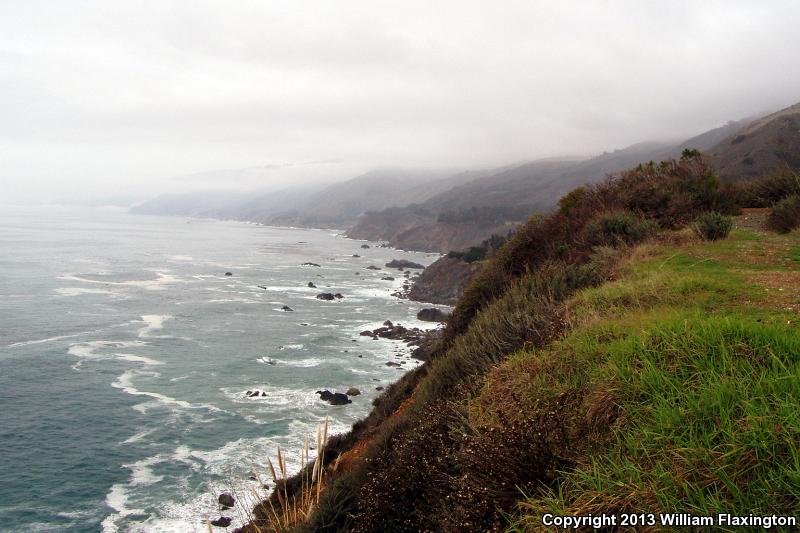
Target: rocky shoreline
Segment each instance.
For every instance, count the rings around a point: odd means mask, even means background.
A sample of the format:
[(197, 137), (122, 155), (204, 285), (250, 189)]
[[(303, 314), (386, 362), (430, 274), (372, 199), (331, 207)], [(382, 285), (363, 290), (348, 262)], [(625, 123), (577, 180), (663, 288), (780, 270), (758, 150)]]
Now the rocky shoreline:
[[(449, 316), (449, 311), (429, 306), (420, 306), (416, 319), (429, 322), (435, 327), (428, 329), (406, 325), (386, 319), (379, 328), (363, 330), (359, 335), (374, 340), (390, 340), (404, 345), (409, 351), (396, 348), (392, 351), (394, 356), (385, 362), (385, 366), (400, 370), (411, 370), (415, 365), (409, 364), (412, 358), (424, 363), (428, 361), (432, 348), (441, 335), (441, 326)], [(391, 293), (393, 297), (411, 300), (410, 293), (414, 285), (424, 274), (426, 267), (421, 264), (403, 259), (393, 259), (381, 267), (373, 265), (364, 268), (375, 271), (396, 270), (401, 274), (389, 274), (381, 276), (381, 280), (394, 281), (399, 278), (404, 279), (398, 289)], [(353, 403), (353, 398), (362, 394), (362, 390), (350, 386), (346, 391), (323, 389), (315, 392), (321, 402), (334, 406), (343, 406)], [(214, 528), (229, 528), (234, 524), (229, 511), (236, 503), (231, 493), (225, 492), (218, 496), (219, 515), (207, 522)], [(323, 292), (314, 296), (317, 300), (333, 302), (346, 298), (346, 294), (335, 292)], [(266, 397), (267, 393), (259, 389), (248, 389), (242, 393), (245, 398), (256, 400)], [(299, 265), (303, 268), (324, 269), (322, 264), (309, 261)], [(234, 530), (240, 532), (249, 531), (246, 525)], [(309, 288), (318, 288), (314, 282), (309, 282), (305, 285)], [(376, 386), (374, 390), (380, 392), (389, 386)], [(283, 306), (282, 311), (290, 312), (295, 310), (287, 306)], [(367, 250), (371, 245), (362, 243), (361, 248)], [(270, 359), (267, 364), (276, 364)], [(400, 372), (397, 379), (406, 373)]]

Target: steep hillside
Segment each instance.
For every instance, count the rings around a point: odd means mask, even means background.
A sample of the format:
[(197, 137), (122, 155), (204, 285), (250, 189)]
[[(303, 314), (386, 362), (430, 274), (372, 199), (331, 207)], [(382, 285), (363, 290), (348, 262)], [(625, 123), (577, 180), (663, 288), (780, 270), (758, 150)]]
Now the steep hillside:
[(732, 180), (743, 180), (756, 178), (783, 168), (800, 169), (800, 103), (758, 120), (724, 139), (709, 151), (722, 177)]
[(551, 210), (562, 195), (582, 184), (599, 182), (608, 175), (640, 163), (676, 157), (687, 147), (708, 150), (752, 121), (745, 120), (730, 123), (677, 144), (655, 143), (642, 143), (584, 160), (547, 160), (535, 161), (474, 180), (436, 195), (418, 205), (407, 208), (367, 213), (347, 234), (353, 238), (387, 240), (395, 247), (444, 253), (474, 245), (494, 234), (504, 235), (532, 213)]
[[(489, 531), (544, 531), (542, 513), (568, 514), (689, 512), (712, 516), (721, 510), (737, 515), (797, 515), (800, 511), (797, 484), (800, 472), (795, 452), (800, 444), (800, 423), (795, 406), (800, 399), (800, 291), (800, 234), (773, 235), (762, 226), (766, 211), (747, 212), (727, 239), (725, 217), (705, 215), (709, 210), (736, 210), (704, 158), (689, 154), (680, 161), (642, 166), (596, 186), (578, 188), (561, 199), (557, 212), (529, 220), (482, 269), (456, 307), (438, 344), (429, 350), (429, 363), (406, 375), (375, 402), (375, 410), (348, 434), (335, 437), (324, 450), (325, 469), (309, 485), (304, 475), (279, 483), (269, 502), (257, 506), (247, 531)], [(312, 501), (300, 515), (294, 501)], [(701, 240), (700, 235), (715, 235), (716, 241)]]

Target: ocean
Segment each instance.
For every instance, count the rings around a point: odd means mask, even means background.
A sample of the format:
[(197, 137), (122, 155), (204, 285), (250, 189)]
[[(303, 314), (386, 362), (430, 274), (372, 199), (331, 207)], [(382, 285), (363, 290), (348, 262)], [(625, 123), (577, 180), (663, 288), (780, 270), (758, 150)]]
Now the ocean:
[[(238, 222), (132, 215), (120, 210), (46, 206), (31, 208), (0, 206), (0, 531), (206, 532), (206, 520), (218, 517), (217, 495), (224, 490), (261, 490), (261, 480), (267, 481), (266, 461), (279, 449), (286, 451), (289, 470), (296, 469), (303, 441), (328, 417), (331, 433), (342, 432), (368, 413), (378, 390), (417, 364), (403, 344), (358, 335), (363, 330), (377, 328), (387, 319), (409, 326), (431, 328), (414, 317), (422, 305), (390, 296), (406, 278), (383, 264), (397, 257), (429, 265), (437, 256), (378, 247), (345, 238), (335, 231), (268, 227)], [(345, 391), (351, 386), (361, 390), (350, 405), (332, 406), (319, 400), (315, 390)], [(342, 292), (341, 300), (321, 301), (314, 297), (321, 292)], [(243, 520), (241, 509), (232, 511), (234, 526)], [(385, 365), (390, 360), (401, 364), (400, 369)]]

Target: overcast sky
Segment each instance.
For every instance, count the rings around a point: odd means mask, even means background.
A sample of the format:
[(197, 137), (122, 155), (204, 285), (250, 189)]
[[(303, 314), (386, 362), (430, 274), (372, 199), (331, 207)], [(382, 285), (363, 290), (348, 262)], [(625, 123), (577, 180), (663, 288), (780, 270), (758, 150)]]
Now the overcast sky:
[[(114, 195), (219, 186), (240, 188), (306, 180), (343, 179), (376, 166), (439, 167), (483, 167), (548, 156), (595, 153), (647, 139), (683, 138), (757, 112), (775, 109), (800, 101), (800, 30), (800, 2), (794, 1), (481, 1), (235, 1), (0, 1), (0, 202)], [(223, 172), (192, 178), (173, 177), (210, 171), (264, 166), (258, 172)]]

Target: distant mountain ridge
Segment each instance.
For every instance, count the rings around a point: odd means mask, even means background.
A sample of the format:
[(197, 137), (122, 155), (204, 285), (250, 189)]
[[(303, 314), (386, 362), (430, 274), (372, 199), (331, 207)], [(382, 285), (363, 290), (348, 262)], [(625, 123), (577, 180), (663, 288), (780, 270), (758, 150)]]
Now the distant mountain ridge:
[(766, 116), (735, 121), (680, 142), (645, 142), (587, 158), (548, 158), (500, 168), (452, 173), (393, 168), (377, 169), (343, 182), (325, 186), (242, 193), (193, 193), (161, 196), (132, 208), (132, 212), (249, 220), (270, 225), (349, 228), (347, 235), (355, 239), (383, 240), (398, 248), (444, 253), (476, 245), (493, 234), (506, 234), (533, 213), (550, 211), (562, 195), (583, 184), (601, 181), (608, 175), (647, 162), (679, 157), (684, 148), (695, 148), (707, 153), (723, 179), (732, 181), (754, 178), (784, 167), (800, 168), (800, 103)]
[(434, 196), (418, 205), (365, 214), (349, 232), (348, 236), (361, 239), (384, 240), (400, 248), (443, 253), (476, 245), (493, 234), (505, 234), (532, 214), (552, 209), (560, 197), (579, 185), (601, 181), (608, 175), (651, 160), (658, 161), (679, 156), (685, 147), (708, 151), (752, 123), (752, 118), (733, 122), (678, 143), (644, 142), (586, 159), (555, 160), (551, 159), (534, 161), (501, 172), (477, 179)]
[(303, 186), (278, 190), (268, 190), (228, 193), (216, 191), (194, 192), (178, 194), (164, 194), (131, 208), (132, 212), (142, 214), (174, 215), (246, 220), (271, 225), (338, 227), (349, 227), (365, 212), (419, 202), (461, 183), (485, 175), (487, 171), (468, 171), (452, 175), (448, 172), (392, 168), (385, 168), (371, 171), (346, 181), (324, 186)]

